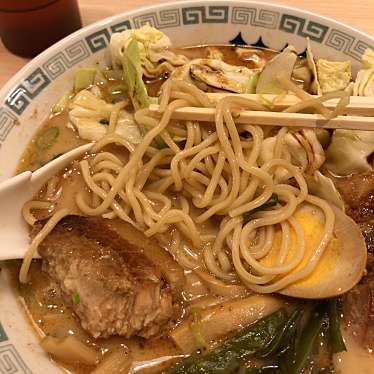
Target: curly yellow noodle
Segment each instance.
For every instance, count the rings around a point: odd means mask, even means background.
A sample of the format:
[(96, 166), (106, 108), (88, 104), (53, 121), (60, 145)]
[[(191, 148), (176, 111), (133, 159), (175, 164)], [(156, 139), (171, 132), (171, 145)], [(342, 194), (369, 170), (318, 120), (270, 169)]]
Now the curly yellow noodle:
[[(168, 80), (163, 86), (159, 102), (162, 115), (159, 120), (146, 108), (133, 114), (143, 134), (143, 141), (137, 145), (132, 144), (114, 132), (123, 103), (116, 106), (111, 115), (108, 134), (93, 146), (93, 155), (80, 161), (81, 175), (90, 192), (76, 194), (76, 203), (81, 212), (88, 216), (102, 216), (109, 219), (119, 218), (136, 226), (148, 236), (154, 236), (168, 245), (170, 252), (184, 269), (196, 269), (228, 287), (234, 282), (240, 281), (250, 290), (263, 293), (276, 292), (311, 274), (317, 265), (332, 235), (334, 224), (334, 214), (328, 203), (309, 194), (302, 170), (291, 163), (291, 156), (284, 145), (287, 128), (265, 130), (258, 126), (235, 124), (235, 117), (240, 109), (265, 110), (264, 104), (231, 94), (213, 104), (207, 95), (192, 84), (182, 81)], [(299, 207), (306, 203), (321, 211), (324, 217), (323, 230), (318, 242), (306, 261), (305, 240), (302, 226), (294, 216)], [(215, 123), (203, 123), (171, 120), (172, 112), (183, 106), (215, 107)], [(28, 265), (39, 243), (67, 211), (57, 211), (33, 241), (22, 269), (22, 281), (26, 280)], [(259, 160), (265, 140), (272, 131), (275, 138), (274, 157), (263, 165)], [(331, 114), (323, 105), (325, 98), (316, 100), (296, 88), (294, 92), (320, 113)], [(49, 206), (45, 201), (37, 205), (34, 201), (24, 208), (24, 216), (31, 225), (36, 221), (29, 210)], [(314, 163), (313, 151), (301, 132), (294, 134), (307, 151), (309, 163)], [(281, 237), (272, 265), (267, 265), (263, 261), (273, 249), (276, 235)], [(252, 212), (267, 202), (274, 193), (279, 201), (271, 209)], [(122, 151), (121, 157), (105, 148), (113, 144)], [(160, 137), (168, 147), (161, 149), (156, 148)], [(289, 111), (306, 108), (302, 103), (297, 103)], [(339, 97), (343, 100), (346, 96), (333, 93), (326, 97)], [(285, 86), (294, 89), (294, 85), (280, 80)], [(286, 172), (287, 178), (277, 179)]]

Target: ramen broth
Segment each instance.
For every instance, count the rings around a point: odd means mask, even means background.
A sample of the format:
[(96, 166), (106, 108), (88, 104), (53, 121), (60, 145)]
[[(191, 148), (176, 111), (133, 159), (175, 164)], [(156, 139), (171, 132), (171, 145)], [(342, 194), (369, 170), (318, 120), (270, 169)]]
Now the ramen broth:
[[(66, 126), (68, 122), (68, 116), (65, 110), (62, 112), (51, 115), (40, 128), (30, 142), (21, 159), (17, 169), (17, 174), (26, 170), (34, 171), (54, 158), (76, 147), (85, 143), (85, 141), (79, 138), (72, 126), (70, 128)], [(245, 66), (251, 69), (262, 66), (274, 56), (277, 52), (272, 50), (241, 46), (240, 47), (223, 45), (203, 45), (199, 46), (180, 48), (173, 48), (173, 51), (184, 55), (189, 58), (207, 58), (213, 53), (220, 53), (225, 62), (234, 65)], [(146, 81), (148, 91), (150, 96), (156, 96), (162, 84), (167, 78), (168, 74), (163, 74), (155, 79)], [(57, 129), (58, 133), (56, 137), (50, 140), (50, 144), (39, 146), (37, 140), (50, 128)], [(110, 79), (107, 84), (101, 87), (105, 99), (109, 101), (108, 91), (113, 88), (121, 85), (121, 81), (114, 79)], [(237, 53), (238, 49), (244, 51), (241, 55)]]
[[(133, 361), (146, 361), (165, 356), (177, 356), (181, 354), (180, 350), (176, 347), (171, 338), (167, 336), (148, 340), (137, 338), (126, 339), (121, 337), (112, 337), (108, 339), (95, 339), (89, 336), (81, 327), (76, 317), (64, 304), (53, 282), (42, 271), (41, 261), (34, 260), (29, 271), (30, 282), (19, 287), (20, 293), (24, 300), (33, 323), (39, 333), (60, 338), (73, 334), (88, 345), (94, 347), (100, 354), (104, 354), (109, 350), (122, 349), (124, 353), (131, 351)], [(68, 119), (67, 113), (65, 112), (54, 114), (42, 125), (33, 138), (24, 153), (17, 169), (17, 173), (27, 170), (35, 170), (54, 158), (84, 143), (73, 129), (66, 126)], [(177, 52), (185, 55), (189, 58), (206, 58), (212, 53), (222, 53), (225, 62), (232, 64), (254, 68), (256, 63), (265, 63), (273, 57), (275, 52), (268, 50), (249, 48), (240, 48), (249, 50), (241, 57), (235, 52), (236, 48), (232, 46), (199, 46), (177, 49)], [(78, 165), (74, 163), (61, 173), (61, 196), (57, 202), (57, 207), (61, 206), (68, 207), (71, 212), (79, 212), (71, 196), (86, 188), (79, 175)], [(196, 276), (188, 275), (187, 280), (188, 286), (183, 290), (184, 298), (183, 308), (188, 307), (189, 301), (207, 297), (209, 293)], [(83, 374), (90, 373), (94, 367), (80, 364), (58, 362), (61, 366), (70, 371)], [(150, 95), (156, 95), (161, 85), (167, 76), (163, 75), (152, 82), (148, 82), (147, 87)], [(38, 140), (50, 129), (58, 129), (58, 134), (43, 146)], [(166, 362), (150, 369), (142, 368), (141, 373), (159, 372), (163, 367), (167, 367), (171, 362)], [(121, 83), (116, 80), (110, 80), (107, 87), (101, 87), (104, 91)], [(13, 278), (16, 283), (18, 277), (19, 267), (13, 265), (12, 270)], [(39, 194), (43, 196), (43, 189)], [(47, 218), (41, 215), (40, 219)], [(218, 303), (221, 298), (216, 298)]]
[[(48, 335), (59, 338), (72, 334), (102, 355), (109, 351), (122, 350), (125, 357), (131, 354), (127, 367), (122, 367), (125, 374), (130, 368), (131, 363), (135, 363), (133, 369), (137, 368), (136, 373), (156, 373), (178, 360), (182, 352), (167, 335), (147, 340), (140, 338), (127, 339), (120, 337), (113, 337), (106, 339), (95, 339), (91, 337), (82, 329), (76, 316), (64, 304), (56, 286), (42, 270), (42, 262), (34, 259), (29, 272), (29, 283), (19, 286), (20, 294), (24, 299), (26, 308), (36, 330), (40, 336)], [(73, 129), (66, 126), (68, 122), (68, 116), (66, 112), (61, 112), (53, 115), (42, 125), (29, 144), (22, 157), (17, 172), (37, 169), (54, 158), (84, 143)], [(261, 49), (240, 47), (241, 53), (237, 53), (239, 47), (221, 46), (202, 46), (173, 49), (178, 53), (183, 54), (189, 58), (206, 58), (215, 54), (221, 54), (225, 62), (250, 68), (261, 66), (271, 59), (277, 52)], [(81, 178), (77, 162), (61, 172), (60, 185), (61, 196), (56, 205), (68, 206), (71, 212), (79, 212), (72, 197), (79, 191), (87, 189)], [(183, 295), (182, 307), (178, 319), (182, 319), (187, 308), (198, 300), (204, 302), (205, 298), (212, 304), (223, 300), (211, 294), (198, 278), (189, 272), (186, 272), (187, 279)], [(70, 372), (83, 374), (91, 372), (95, 367), (72, 362), (58, 362), (62, 367)], [(146, 81), (150, 95), (156, 95), (167, 76), (166, 74), (155, 79)], [(19, 265), (12, 264), (10, 267), (15, 283), (18, 279)], [(120, 84), (120, 81), (110, 80), (106, 87), (100, 87), (104, 91), (111, 87)], [(157, 365), (144, 363), (162, 357), (167, 358)], [(50, 137), (41, 141), (37, 139), (49, 132)], [(121, 157), (114, 145), (111, 150), (117, 155)], [(207, 233), (210, 227), (206, 227)]]

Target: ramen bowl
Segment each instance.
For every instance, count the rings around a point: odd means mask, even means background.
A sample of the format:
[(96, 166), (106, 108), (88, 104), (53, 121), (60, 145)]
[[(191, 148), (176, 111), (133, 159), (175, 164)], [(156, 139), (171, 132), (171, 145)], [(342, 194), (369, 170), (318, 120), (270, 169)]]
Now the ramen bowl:
[[(106, 19), (84, 28), (62, 40), (35, 58), (16, 74), (0, 91), (0, 181), (10, 177), (14, 174), (25, 147), (42, 122), (49, 114), (51, 106), (71, 87), (75, 68), (85, 66), (105, 66), (107, 62), (106, 50), (112, 33), (149, 24), (163, 31), (171, 40), (174, 46), (181, 46), (208, 44), (223, 44), (250, 45), (280, 51), (290, 44), (294, 45), (300, 55), (306, 54), (306, 37), (310, 39), (316, 57), (338, 60), (351, 60), (354, 73), (358, 69), (362, 53), (369, 47), (374, 47), (374, 38), (357, 30), (330, 19), (289, 7), (248, 1), (190, 1), (158, 5), (120, 14)], [(1, 271), (0, 279), (0, 373), (57, 373), (61, 371), (48, 357), (39, 345), (39, 339), (24, 309), (7, 271)]]

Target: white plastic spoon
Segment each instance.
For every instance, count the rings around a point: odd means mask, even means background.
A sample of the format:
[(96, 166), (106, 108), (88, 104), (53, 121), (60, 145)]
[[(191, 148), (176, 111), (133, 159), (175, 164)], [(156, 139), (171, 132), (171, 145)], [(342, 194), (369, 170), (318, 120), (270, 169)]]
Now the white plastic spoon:
[(18, 259), (23, 258), (29, 243), (29, 232), (27, 223), (23, 219), (21, 212), (23, 205), (34, 196), (47, 181), (50, 178), (75, 159), (79, 157), (91, 149), (93, 144), (89, 143), (76, 148), (62, 155), (34, 172), (28, 171), (24, 172), (1, 183), (0, 184), (0, 260)]

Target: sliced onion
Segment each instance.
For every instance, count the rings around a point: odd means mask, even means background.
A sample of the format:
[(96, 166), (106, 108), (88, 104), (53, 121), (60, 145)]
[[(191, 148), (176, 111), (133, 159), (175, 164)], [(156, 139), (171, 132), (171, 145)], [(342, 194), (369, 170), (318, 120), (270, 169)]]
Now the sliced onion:
[(41, 341), (41, 345), (44, 350), (49, 353), (53, 356), (65, 362), (77, 362), (88, 365), (94, 365), (98, 363), (100, 355), (95, 349), (86, 345), (73, 335), (70, 335), (62, 339), (60, 339), (50, 336), (48, 336)]
[(206, 272), (201, 270), (193, 270), (199, 276), (202, 281), (211, 292), (219, 296), (229, 297), (233, 298), (236, 297), (244, 296), (248, 294), (248, 290), (246, 287), (239, 285), (228, 285), (214, 277), (210, 275)]
[[(200, 333), (205, 342), (209, 345), (216, 340), (226, 336), (230, 333), (254, 322), (278, 309), (282, 306), (282, 302), (276, 297), (266, 295), (266, 296), (255, 295), (242, 299), (237, 299), (220, 304), (213, 307), (202, 310), (200, 314)], [(191, 327), (192, 318), (188, 318), (182, 322), (179, 326), (170, 333), (171, 337), (180, 349), (185, 353), (190, 353), (194, 351), (198, 348), (198, 342), (195, 341)]]

